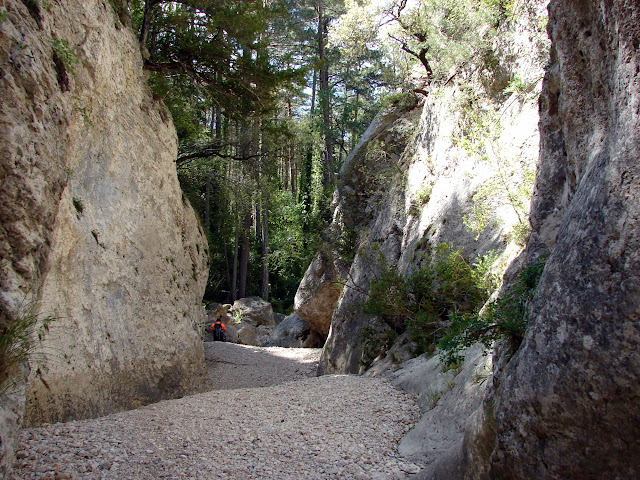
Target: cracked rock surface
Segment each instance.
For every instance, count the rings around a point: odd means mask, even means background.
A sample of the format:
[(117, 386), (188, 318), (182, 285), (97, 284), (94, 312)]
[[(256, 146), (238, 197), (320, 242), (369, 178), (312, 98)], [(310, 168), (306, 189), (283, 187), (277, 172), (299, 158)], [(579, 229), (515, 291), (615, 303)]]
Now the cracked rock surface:
[(346, 375), (313, 377), (320, 351), (309, 349), (262, 348), (220, 343), (205, 344), (209, 370), (216, 386), (214, 390), (95, 419), (48, 425), (23, 431), (11, 479), (258, 479), (403, 479), (418, 471), (420, 467), (401, 458), (397, 451), (398, 442), (419, 417), (419, 409), (413, 398), (380, 379)]

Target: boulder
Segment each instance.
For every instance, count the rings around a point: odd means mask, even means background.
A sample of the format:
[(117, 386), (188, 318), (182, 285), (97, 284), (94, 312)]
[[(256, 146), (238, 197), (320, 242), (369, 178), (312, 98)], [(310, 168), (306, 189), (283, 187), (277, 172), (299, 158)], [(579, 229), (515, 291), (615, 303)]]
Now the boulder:
[(239, 342), (238, 341), (238, 327), (239, 325), (230, 324), (226, 324), (225, 339), (227, 342), (236, 343), (241, 343)]
[(257, 346), (257, 334), (256, 327), (250, 324), (244, 323), (238, 324), (237, 339), (235, 343), (244, 345)]
[(282, 313), (274, 312), (274, 321), (276, 325), (277, 325), (283, 321), (286, 317), (286, 315)]
[(273, 330), (273, 326), (269, 326), (261, 325), (256, 328), (256, 341), (255, 346), (261, 346), (271, 334)]
[(312, 261), (299, 286), (294, 299), (294, 308), (296, 313), (310, 325), (312, 329), (323, 335), (328, 335), (331, 324), (331, 320), (334, 309), (340, 295), (341, 290), (336, 283), (339, 277), (338, 268), (334, 261), (334, 255), (327, 252), (319, 252)]
[(259, 297), (247, 297), (235, 301), (231, 309), (231, 313), (234, 317), (239, 316), (243, 322), (250, 323), (255, 326), (264, 325), (268, 325), (275, 326), (274, 314), (271, 304)]
[(295, 313), (286, 318), (274, 328), (270, 335), (262, 341), (260, 345), (264, 347), (269, 347), (273, 346), (280, 347), (299, 348), (303, 347), (305, 341), (309, 335), (311, 330), (309, 324)]

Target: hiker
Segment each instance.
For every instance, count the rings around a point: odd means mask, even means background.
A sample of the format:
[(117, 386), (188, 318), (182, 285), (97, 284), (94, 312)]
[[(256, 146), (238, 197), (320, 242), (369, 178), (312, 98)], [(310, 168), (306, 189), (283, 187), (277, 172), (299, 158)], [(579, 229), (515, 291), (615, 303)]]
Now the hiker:
[(211, 325), (210, 330), (213, 334), (213, 341), (225, 341), (225, 335), (226, 329), (220, 318), (219, 318)]
[(219, 305), (216, 309), (214, 313), (214, 324), (213, 322), (207, 330), (213, 334), (213, 341), (226, 341), (225, 337), (226, 331), (225, 323), (228, 323), (229, 319), (226, 309), (224, 305)]

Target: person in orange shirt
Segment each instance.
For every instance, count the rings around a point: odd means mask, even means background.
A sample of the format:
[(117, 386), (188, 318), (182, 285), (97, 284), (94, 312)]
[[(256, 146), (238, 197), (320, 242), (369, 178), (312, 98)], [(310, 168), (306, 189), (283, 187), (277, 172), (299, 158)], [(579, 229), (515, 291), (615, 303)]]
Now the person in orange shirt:
[(226, 330), (225, 326), (219, 318), (211, 325), (211, 330), (213, 334), (213, 337), (214, 341), (225, 341), (225, 336)]
[(228, 315), (224, 306), (220, 305), (215, 312), (215, 322), (210, 325), (209, 330), (213, 335), (213, 341), (225, 341), (226, 328), (222, 320), (228, 320)]

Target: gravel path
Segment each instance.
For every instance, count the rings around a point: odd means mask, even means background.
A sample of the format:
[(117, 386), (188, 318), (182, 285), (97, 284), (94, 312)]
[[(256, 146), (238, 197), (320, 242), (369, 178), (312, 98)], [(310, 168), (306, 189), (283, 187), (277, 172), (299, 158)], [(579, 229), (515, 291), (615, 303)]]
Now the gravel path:
[(205, 345), (205, 357), (209, 374), (215, 390), (243, 388), (264, 387), (315, 376), (322, 349), (285, 348), (277, 347), (257, 347), (241, 345), (232, 343), (208, 342)]
[(162, 402), (135, 410), (96, 419), (44, 426), (23, 431), (12, 479), (238, 479), (351, 479), (356, 480), (403, 479), (418, 471), (418, 467), (403, 460), (397, 453), (398, 441), (419, 417), (419, 410), (412, 398), (379, 379), (355, 376), (333, 376), (311, 377), (320, 352), (307, 349), (265, 349), (228, 344), (206, 344), (207, 361), (223, 358), (210, 369), (217, 389), (210, 392)]

